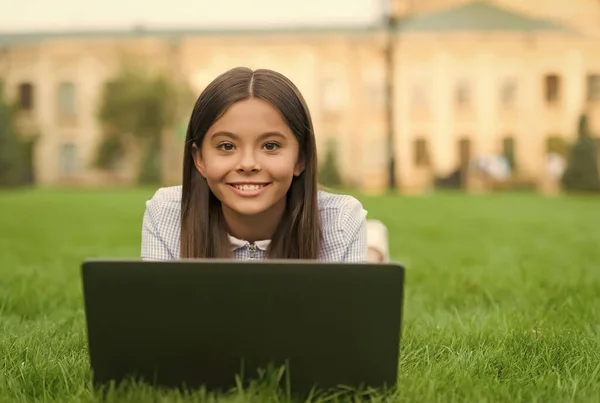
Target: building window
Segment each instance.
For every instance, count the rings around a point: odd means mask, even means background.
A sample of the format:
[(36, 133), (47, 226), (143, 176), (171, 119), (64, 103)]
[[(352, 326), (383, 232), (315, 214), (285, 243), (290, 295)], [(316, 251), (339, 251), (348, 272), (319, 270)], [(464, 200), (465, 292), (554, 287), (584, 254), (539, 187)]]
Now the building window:
[(58, 91), (58, 106), (60, 115), (74, 115), (76, 112), (76, 89), (74, 84), (70, 82), (63, 82), (59, 84)]
[(560, 86), (561, 84), (559, 75), (554, 74), (550, 74), (545, 77), (545, 98), (548, 103), (557, 103), (560, 99)]
[(417, 167), (426, 167), (430, 165), (430, 159), (427, 139), (423, 137), (417, 137), (414, 142), (414, 165)]
[(75, 145), (71, 143), (66, 143), (61, 146), (60, 151), (60, 172), (61, 176), (66, 177), (76, 175), (78, 166), (77, 163), (77, 149)]
[(471, 89), (469, 83), (466, 79), (462, 79), (457, 82), (455, 97), (457, 106), (462, 107), (468, 107), (471, 102)]
[(24, 110), (32, 110), (34, 105), (34, 88), (31, 83), (25, 82), (27, 83), (21, 83), (18, 88), (18, 103), (19, 109)]
[(516, 79), (512, 78), (508, 78), (501, 84), (500, 99), (501, 103), (503, 107), (510, 107), (514, 105), (516, 101), (517, 90), (517, 86)]
[(590, 74), (587, 78), (587, 98), (588, 102), (595, 102), (600, 101), (600, 75), (596, 74)]

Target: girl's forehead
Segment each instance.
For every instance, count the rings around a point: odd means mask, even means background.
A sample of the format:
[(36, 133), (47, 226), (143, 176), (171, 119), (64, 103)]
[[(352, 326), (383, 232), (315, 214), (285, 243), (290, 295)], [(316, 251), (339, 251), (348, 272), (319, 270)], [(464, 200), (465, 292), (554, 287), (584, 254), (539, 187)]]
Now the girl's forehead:
[(239, 102), (233, 105), (212, 125), (207, 134), (210, 136), (218, 134), (223, 132), (232, 134), (239, 137), (258, 136), (268, 133), (279, 133), (285, 136), (292, 134), (290, 129), (277, 109), (265, 101), (259, 100), (252, 99)]
[(269, 121), (272, 123), (281, 123), (285, 124), (280, 112), (276, 107), (265, 101), (260, 99), (249, 99), (235, 103), (228, 108), (219, 120), (220, 121), (233, 121), (241, 119), (248, 121), (260, 121), (264, 120)]

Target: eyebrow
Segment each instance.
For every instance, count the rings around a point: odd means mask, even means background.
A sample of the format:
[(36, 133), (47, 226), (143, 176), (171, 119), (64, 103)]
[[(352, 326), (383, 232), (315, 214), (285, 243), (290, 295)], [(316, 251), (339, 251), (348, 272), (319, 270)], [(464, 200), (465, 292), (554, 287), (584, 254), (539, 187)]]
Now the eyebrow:
[[(224, 136), (224, 137), (228, 137), (234, 140), (239, 140), (240, 137), (236, 134), (231, 132), (224, 131), (220, 131), (215, 133), (211, 136), (212, 138)], [(264, 133), (259, 136), (259, 140), (261, 140), (270, 137), (280, 137), (284, 139), (286, 138), (284, 134), (280, 132), (276, 131), (272, 131), (270, 132), (266, 132)]]

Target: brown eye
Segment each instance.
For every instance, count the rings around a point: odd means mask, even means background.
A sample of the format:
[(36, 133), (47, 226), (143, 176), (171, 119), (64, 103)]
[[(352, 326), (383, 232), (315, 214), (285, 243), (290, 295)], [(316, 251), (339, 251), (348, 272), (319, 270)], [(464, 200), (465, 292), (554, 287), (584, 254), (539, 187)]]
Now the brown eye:
[(270, 143), (266, 143), (264, 146), (267, 151), (273, 151), (277, 150), (280, 146), (279, 144), (272, 142), (268, 142)]
[(234, 149), (234, 145), (230, 143), (220, 143), (217, 148), (224, 151), (231, 151)]

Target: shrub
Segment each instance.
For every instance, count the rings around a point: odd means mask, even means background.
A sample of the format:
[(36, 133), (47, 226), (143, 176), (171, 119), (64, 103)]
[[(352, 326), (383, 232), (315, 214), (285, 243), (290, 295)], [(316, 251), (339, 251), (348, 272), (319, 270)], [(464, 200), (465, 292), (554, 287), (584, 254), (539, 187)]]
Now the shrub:
[(578, 137), (576, 142), (571, 149), (569, 154), (565, 171), (562, 177), (562, 185), (565, 191), (572, 192), (600, 192), (600, 176), (598, 168), (598, 152), (596, 143), (589, 129), (587, 114), (580, 117), (578, 132)]

